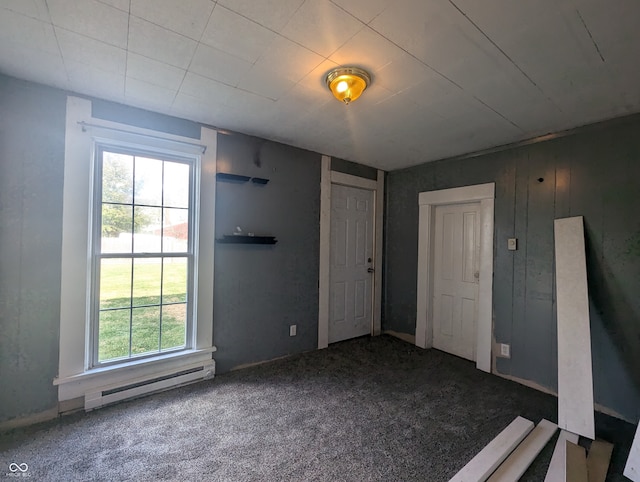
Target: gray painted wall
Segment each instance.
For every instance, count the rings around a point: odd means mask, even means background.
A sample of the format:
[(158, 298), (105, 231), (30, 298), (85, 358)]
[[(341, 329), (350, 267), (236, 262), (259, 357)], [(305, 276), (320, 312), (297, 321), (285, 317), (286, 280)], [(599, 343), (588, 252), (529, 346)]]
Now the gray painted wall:
[(117, 103), (97, 99), (92, 101), (92, 117), (107, 120), (114, 122), (125, 123), (134, 126), (186, 137), (190, 137), (196, 139), (200, 139), (201, 131), (201, 125), (195, 122), (171, 116), (164, 115)]
[[(217, 184), (217, 233), (230, 233), (238, 223), (248, 231), (276, 235), (280, 241), (274, 246), (216, 245), (216, 257), (214, 341), (220, 350), (216, 355), (218, 374), (239, 365), (315, 349), (317, 340), (320, 178), (320, 155), (283, 145), (241, 135), (219, 136), (219, 169), (271, 179), (266, 186)], [(0, 75), (0, 387), (0, 423), (56, 411), (57, 389), (52, 382), (58, 371), (63, 178), (66, 93)], [(104, 101), (94, 101), (93, 116), (195, 138), (199, 137), (200, 124)], [(290, 323), (299, 325), (297, 337), (288, 337)]]
[[(232, 233), (238, 224), (246, 232), (274, 235), (279, 239), (275, 246), (257, 246), (217, 244), (215, 258), (214, 303), (214, 342), (218, 349), (215, 355), (217, 374), (241, 365), (315, 349), (317, 345), (319, 250), (320, 155), (258, 138), (237, 134), (220, 134), (218, 138), (218, 171), (270, 179), (268, 184), (218, 182), (216, 196), (216, 237)], [(189, 137), (200, 138), (200, 125), (193, 122), (105, 101), (93, 101), (92, 115), (104, 119)], [(290, 324), (297, 324), (297, 336), (289, 337)]]
[[(218, 136), (218, 171), (270, 179), (268, 184), (218, 182), (216, 196), (216, 237), (232, 233), (237, 225), (245, 232), (276, 236), (279, 243), (272, 245), (216, 244), (214, 293), (214, 344), (219, 348), (215, 355), (218, 373), (238, 366), (317, 348), (318, 312), (320, 184), (321, 156), (311, 152), (238, 134)], [(289, 337), (290, 324), (297, 324), (297, 336)]]
[(58, 371), (60, 292), (60, 263), (62, 235), (62, 203), (65, 107), (66, 97), (62, 92), (13, 79), (0, 75), (0, 387), (0, 422), (14, 418), (44, 412), (57, 406), (57, 389), (51, 384)]
[(377, 180), (378, 170), (375, 168), (338, 158), (331, 158), (331, 170), (340, 172), (364, 178), (372, 180)]
[[(471, 158), (430, 163), (387, 174), (386, 256), (383, 329), (415, 334), (418, 218), (418, 192), (491, 182), (496, 182), (494, 268), (494, 337), (497, 342), (511, 344), (512, 359), (497, 359), (498, 373), (537, 383), (553, 391), (557, 390), (557, 358), (553, 236), (553, 218), (581, 215), (585, 218), (595, 396), (596, 402), (635, 422), (640, 413), (640, 226), (640, 116), (598, 125), (568, 137)], [(508, 237), (517, 237), (519, 245), (516, 252), (506, 251)]]

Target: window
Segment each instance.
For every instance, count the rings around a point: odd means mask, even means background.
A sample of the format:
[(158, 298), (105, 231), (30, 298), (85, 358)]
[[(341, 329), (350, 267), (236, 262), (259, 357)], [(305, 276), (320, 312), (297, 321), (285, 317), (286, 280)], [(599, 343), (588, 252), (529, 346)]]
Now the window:
[(141, 128), (93, 117), (91, 100), (68, 96), (65, 141), (61, 283), (59, 373), (53, 384), (58, 385), (58, 401), (73, 404), (84, 398), (85, 408), (96, 406), (94, 396), (117, 387), (131, 386), (151, 380), (165, 388), (196, 378), (197, 374), (173, 375), (205, 368), (207, 374), (215, 371), (213, 336), (213, 274), (215, 234), (216, 130), (200, 127), (199, 137), (187, 137)]
[(189, 348), (193, 300), (192, 291), (194, 266), (193, 233), (198, 223), (193, 219), (194, 159), (172, 159), (160, 154), (146, 153), (99, 145), (96, 150), (94, 191), (92, 332), (93, 366)]

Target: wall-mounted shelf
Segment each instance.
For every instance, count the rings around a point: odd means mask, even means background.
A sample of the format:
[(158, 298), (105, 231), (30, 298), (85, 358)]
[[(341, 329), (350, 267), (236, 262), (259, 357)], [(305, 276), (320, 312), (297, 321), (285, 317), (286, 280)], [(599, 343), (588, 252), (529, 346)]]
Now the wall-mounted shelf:
[(270, 179), (255, 177), (253, 177), (229, 173), (218, 172), (216, 175), (216, 179), (219, 181), (235, 183), (244, 183), (250, 180), (254, 184), (260, 185), (264, 185), (268, 183)]
[(244, 183), (252, 179), (248, 176), (220, 172), (216, 174), (216, 180), (221, 181), (239, 183)]
[(273, 236), (259, 236), (237, 235), (223, 235), (223, 237), (216, 240), (218, 243), (227, 244), (277, 244), (277, 239)]

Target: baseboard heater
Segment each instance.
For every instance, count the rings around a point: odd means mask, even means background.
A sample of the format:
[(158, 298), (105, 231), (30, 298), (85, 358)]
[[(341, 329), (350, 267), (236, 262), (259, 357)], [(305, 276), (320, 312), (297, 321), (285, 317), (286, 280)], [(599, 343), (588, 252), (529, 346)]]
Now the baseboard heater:
[(119, 385), (105, 387), (85, 393), (84, 407), (86, 411), (94, 409), (123, 400), (170, 388), (201, 379), (205, 379), (212, 378), (214, 373), (214, 362), (212, 360), (199, 366), (162, 375), (149, 377), (144, 379), (130, 380)]

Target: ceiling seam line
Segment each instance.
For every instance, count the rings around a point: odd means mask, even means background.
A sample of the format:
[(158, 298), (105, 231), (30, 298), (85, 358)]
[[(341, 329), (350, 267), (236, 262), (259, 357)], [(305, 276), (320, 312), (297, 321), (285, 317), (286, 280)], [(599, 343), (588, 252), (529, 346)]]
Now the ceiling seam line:
[[(219, 5), (222, 7), (247, 20), (260, 26), (282, 38), (283, 38), (293, 43), (298, 46), (303, 48), (317, 55), (318, 55), (326, 60), (328, 58), (321, 54), (303, 45), (298, 42), (287, 37), (280, 32), (271, 28), (252, 19), (251, 18), (224, 5)], [(282, 28), (283, 30), (293, 17), (302, 6), (305, 2), (303, 1), (295, 10)], [(263, 51), (253, 63), (254, 66), (263, 56), (264, 52)]]
[(418, 62), (445, 80), (449, 82), (462, 91), (466, 91), (462, 86), (426, 62), (413, 54), (398, 44), (381, 33), (371, 26), (365, 24), (365, 26), (398, 48)]
[(103, 0), (96, 0), (97, 2), (109, 7), (110, 7), (121, 12), (124, 12), (129, 13), (130, 11), (130, 1), (129, 4), (129, 12), (109, 3), (108, 3)]
[(320, 56), (324, 57), (325, 61), (327, 60), (331, 61), (330, 58), (333, 55), (342, 48), (348, 43), (353, 40), (354, 37), (364, 30), (365, 29), (363, 28), (367, 26), (366, 23), (364, 26), (357, 31), (346, 40), (340, 46), (333, 50), (330, 54), (326, 56), (322, 55)]
[(518, 129), (523, 132), (525, 132), (526, 131), (514, 122), (486, 103), (474, 95), (473, 94), (473, 98), (492, 111), (503, 119), (511, 124)]
[[(70, 29), (56, 25), (52, 23), (51, 24), (54, 30), (54, 35), (56, 38), (62, 59), (66, 70), (66, 64), (64, 61), (64, 57), (59, 42), (57, 34), (58, 29), (84, 38), (107, 46), (127, 53), (127, 48), (111, 44), (108, 43)], [(94, 65), (85, 61), (74, 60), (73, 62), (83, 65), (104, 73), (109, 73), (113, 74), (113, 71)], [(125, 67), (125, 71), (121, 72), (124, 76), (126, 72), (126, 64)], [(151, 60), (155, 60), (148, 57), (144, 57)]]
[[(195, 39), (177, 31), (167, 27), (151, 21), (147, 19), (131, 13), (130, 12), (128, 16), (137, 18), (137, 19), (155, 26), (164, 30), (166, 30), (174, 34), (185, 38), (194, 42), (200, 42)], [(215, 9), (215, 4), (214, 7)], [(203, 32), (204, 34), (204, 29)]]
[[(51, 15), (49, 6), (47, 1), (45, 1), (45, 4), (50, 21), (50, 24), (52, 28), (54, 36), (56, 40), (56, 43), (65, 72), (65, 76), (66, 76), (69, 89), (71, 89), (71, 80), (69, 74), (68, 68), (66, 64), (65, 58), (62, 51), (56, 30), (57, 26), (53, 22)], [(43, 22), (46, 23), (48, 22)]]
[[(286, 40), (322, 58), (323, 60), (307, 73), (303, 78), (308, 75), (324, 61), (329, 59), (328, 56), (323, 55), (296, 41), (271, 28), (264, 25), (230, 8), (223, 5), (219, 5), (220, 7), (230, 11), (234, 14), (239, 16), (273, 33), (277, 36)], [(252, 64), (252, 68), (257, 62), (263, 58), (265, 50), (252, 62), (246, 61), (246, 60), (229, 53), (229, 55)], [(223, 51), (207, 44), (203, 43), (206, 46), (218, 50)], [(303, 79), (301, 79), (293, 85), (296, 85)], [(218, 6), (217, 2), (215, 6)], [(295, 11), (292, 15), (295, 15)], [(300, 7), (298, 7), (297, 12)]]
[[(212, 17), (216, 7), (217, 7), (217, 1), (213, 2), (213, 7), (209, 15), (207, 22), (202, 31), (199, 39), (191, 57), (189, 64), (184, 70), (184, 74), (171, 103), (171, 108), (173, 109), (178, 96), (182, 88), (187, 75), (189, 72), (194, 58), (199, 47), (202, 43), (201, 41)], [(199, 75), (194, 73), (193, 73), (195, 75)], [(206, 76), (202, 76), (206, 78)]]
[[(302, 7), (306, 2), (308, 0), (303, 0), (298, 6), (295, 10), (289, 17), (286, 22), (281, 28), (282, 29), (286, 28), (286, 27), (291, 21), (291, 20)], [(282, 35), (283, 37), (285, 36), (283, 35)]]
[(592, 33), (586, 24), (579, 10), (580, 9), (576, 9), (577, 14), (580, 20), (588, 34), (595, 48), (603, 63), (607, 63), (601, 52), (599, 46), (595, 40), (595, 39), (592, 34)]
[(544, 95), (546, 99), (550, 101), (561, 113), (562, 110), (543, 90), (515, 61), (494, 41), (464, 12), (451, 0), (448, 0), (451, 5), (470, 23), (516, 68), (532, 85)]
[[(291, 41), (291, 40), (285, 37), (275, 30), (272, 29), (246, 16), (241, 13), (221, 4), (219, 6), (217, 0), (214, 7), (220, 7), (231, 12), (236, 15), (269, 31), (276, 35)], [(262, 58), (264, 51), (252, 62), (252, 67)], [(214, 48), (216, 48), (205, 43), (202, 44)]]
[(129, 46), (130, 29), (131, 9), (131, 0), (129, 0), (129, 11), (127, 17), (127, 35), (125, 51), (125, 67), (124, 78), (123, 93), (123, 97), (126, 99), (127, 84), (128, 72)]
[(370, 23), (381, 14), (379, 14), (368, 23), (363, 22), (363, 21), (349, 12), (339, 5), (336, 4), (331, 0), (334, 5), (342, 10), (347, 14), (362, 24), (365, 28), (369, 28), (373, 32), (380, 36), (423, 65), (435, 73), (461, 90), (466, 91), (463, 87), (449, 77), (442, 73), (426, 62), (416, 56), (371, 26)]
[[(257, 25), (273, 33), (289, 40), (290, 40), (279, 32), (265, 25), (260, 23), (253, 19), (222, 4), (218, 5), (216, 2), (216, 5), (229, 11), (238, 16), (243, 18), (248, 21)], [(291, 41), (295, 43), (292, 39)]]
[(502, 54), (505, 58), (517, 68), (525, 78), (541, 92), (544, 93), (540, 87), (519, 65), (494, 41), (463, 11), (452, 1), (454, 0), (448, 0), (451, 5), (470, 23)]
[[(115, 48), (121, 50), (125, 50), (129, 47), (124, 47), (98, 39), (99, 38), (92, 37), (84, 33), (73, 30), (70, 28), (54, 24), (51, 22), (52, 26), (56, 28), (64, 31), (84, 38), (85, 39), (103, 44), (109, 47)], [(128, 38), (127, 41), (128, 44)]]

